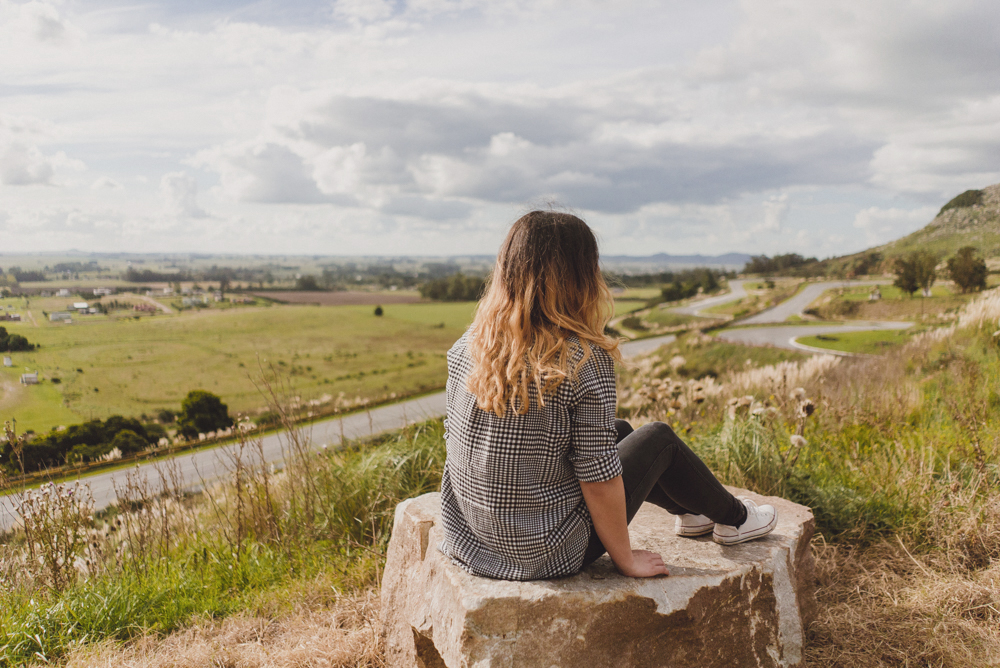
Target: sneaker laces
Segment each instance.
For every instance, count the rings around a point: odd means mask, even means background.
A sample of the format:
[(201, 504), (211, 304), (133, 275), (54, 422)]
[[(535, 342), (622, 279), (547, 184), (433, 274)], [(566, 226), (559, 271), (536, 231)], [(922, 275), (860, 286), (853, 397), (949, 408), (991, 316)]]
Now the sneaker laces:
[(760, 511), (757, 503), (751, 499), (743, 496), (739, 496), (741, 497), (736, 497), (747, 507), (748, 519), (751, 514), (757, 516)]

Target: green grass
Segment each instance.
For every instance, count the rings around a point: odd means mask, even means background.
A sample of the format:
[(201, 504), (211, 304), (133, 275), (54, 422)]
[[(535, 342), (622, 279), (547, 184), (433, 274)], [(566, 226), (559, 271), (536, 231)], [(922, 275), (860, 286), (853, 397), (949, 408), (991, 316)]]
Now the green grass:
[(817, 348), (860, 354), (879, 354), (903, 345), (908, 342), (915, 332), (909, 330), (874, 330), (876, 331), (849, 332), (802, 337), (796, 340), (802, 344)]
[[(43, 382), (20, 393), (5, 391), (0, 397), (0, 419), (17, 418), (20, 428), (44, 432), (56, 426), (114, 414), (132, 415), (153, 414), (164, 408), (177, 409), (182, 398), (192, 389), (204, 389), (222, 396), (232, 412), (258, 409), (264, 403), (247, 378), (257, 370), (257, 357), (289, 376), (298, 394), (306, 399), (343, 392), (346, 398), (380, 399), (442, 387), (446, 376), (445, 353), (471, 320), (474, 303), (443, 303), (387, 305), (381, 318), (375, 317), (370, 306), (274, 306), (259, 308), (190, 310), (178, 315), (159, 315), (137, 319), (82, 315), (69, 325), (44, 322), (34, 299), (30, 305), (40, 325), (10, 323), (9, 331), (20, 333), (41, 346), (37, 351), (13, 354), (15, 367), (0, 375), (7, 380), (26, 367), (39, 370)], [(53, 386), (51, 378), (58, 377), (62, 383)]]

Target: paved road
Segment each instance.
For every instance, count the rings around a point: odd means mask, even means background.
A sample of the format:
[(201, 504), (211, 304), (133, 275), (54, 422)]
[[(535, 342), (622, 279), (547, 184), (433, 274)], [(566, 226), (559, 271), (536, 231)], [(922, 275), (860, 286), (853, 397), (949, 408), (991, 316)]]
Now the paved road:
[(796, 343), (795, 339), (807, 336), (858, 331), (885, 330), (899, 330), (909, 328), (913, 324), (906, 322), (860, 322), (838, 325), (813, 325), (766, 327), (739, 329), (729, 329), (718, 332), (717, 336), (722, 339), (747, 345), (769, 345), (781, 348), (805, 350), (811, 352), (820, 352), (844, 355), (845, 353), (823, 350)]
[(789, 299), (769, 309), (748, 318), (739, 321), (739, 324), (765, 324), (785, 322), (788, 318), (794, 315), (801, 316), (804, 310), (808, 305), (821, 296), (823, 292), (832, 288), (884, 284), (889, 281), (832, 281), (809, 284), (795, 295)]
[(682, 307), (675, 307), (669, 310), (679, 314), (696, 316), (701, 317), (712, 317), (717, 318), (721, 316), (701, 313), (704, 309), (738, 300), (748, 296), (744, 287), (745, 280), (729, 280), (730, 291), (725, 294), (704, 299)]
[[(327, 445), (335, 446), (341, 443), (341, 435), (347, 439), (359, 438), (402, 427), (409, 424), (445, 414), (445, 394), (440, 392), (431, 395), (371, 409), (370, 411), (314, 423), (303, 428), (303, 432), (315, 446)], [(186, 486), (197, 487), (204, 481), (211, 481), (223, 475), (229, 468), (227, 454), (234, 452), (234, 445), (225, 445), (175, 457)], [(115, 486), (123, 487), (128, 474), (136, 469), (130, 468), (100, 473), (84, 478), (93, 495), (96, 509), (104, 508), (116, 499)], [(626, 358), (654, 350), (661, 345), (676, 340), (672, 334), (623, 344), (621, 348)], [(264, 458), (270, 462), (280, 462), (283, 458), (283, 449), (287, 447), (283, 434), (270, 434), (263, 438)], [(6, 529), (13, 523), (16, 500), (13, 496), (0, 497), (0, 529)], [(148, 462), (137, 467), (153, 491), (161, 489), (159, 476), (156, 471), (157, 462)]]

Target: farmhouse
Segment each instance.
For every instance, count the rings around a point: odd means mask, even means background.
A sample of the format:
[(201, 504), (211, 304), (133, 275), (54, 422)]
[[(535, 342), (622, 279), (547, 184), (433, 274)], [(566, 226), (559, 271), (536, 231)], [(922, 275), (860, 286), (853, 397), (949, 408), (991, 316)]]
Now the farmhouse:
[(0, 313), (0, 321), (21, 321), (21, 315), (17, 313)]
[(96, 296), (109, 296), (115, 293), (115, 288), (94, 288), (92, 293)]
[(62, 322), (71, 323), (72, 321), (71, 314), (67, 312), (54, 312), (49, 314), (49, 318), (50, 322)]
[(29, 385), (38, 384), (39, 381), (38, 376), (38, 372), (25, 373), (20, 376), (20, 382), (25, 385)]
[(57, 291), (56, 296), (61, 297), (66, 297), (70, 296), (70, 290), (66, 288), (62, 288)]
[(86, 312), (90, 305), (86, 302), (75, 302), (73, 305), (73, 309), (79, 312)]

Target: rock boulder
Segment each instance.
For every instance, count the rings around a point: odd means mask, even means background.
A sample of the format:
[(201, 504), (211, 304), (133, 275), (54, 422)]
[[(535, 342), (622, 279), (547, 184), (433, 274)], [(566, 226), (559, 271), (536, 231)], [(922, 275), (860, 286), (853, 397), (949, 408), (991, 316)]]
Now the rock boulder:
[(813, 610), (813, 562), (809, 544), (815, 527), (812, 515), (805, 506), (732, 488), (733, 492), (776, 506), (780, 523), (770, 536), (727, 548), (713, 542), (710, 535), (693, 539), (674, 536), (672, 515), (647, 503), (629, 526), (634, 547), (661, 553), (672, 575), (653, 579), (635, 579), (619, 576), (606, 555), (574, 577), (523, 582), (493, 580), (472, 576), (441, 554), (440, 497), (435, 493), (404, 501), (397, 507), (382, 585), (384, 635), (389, 667), (402, 668), (570, 667), (574, 668), (645, 667), (697, 668), (782, 667), (801, 664), (804, 626)]

